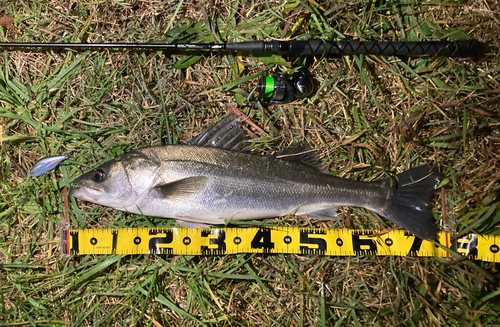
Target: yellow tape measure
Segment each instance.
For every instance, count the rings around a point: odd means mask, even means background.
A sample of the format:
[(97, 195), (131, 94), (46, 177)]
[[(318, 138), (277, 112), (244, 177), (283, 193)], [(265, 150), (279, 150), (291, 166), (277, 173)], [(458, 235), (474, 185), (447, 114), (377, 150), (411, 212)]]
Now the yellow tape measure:
[(266, 253), (307, 254), (341, 256), (376, 255), (388, 256), (450, 257), (450, 253), (442, 247), (449, 248), (463, 255), (469, 256), (473, 259), (500, 263), (500, 236), (486, 236), (470, 234), (457, 238), (455, 233), (439, 232), (438, 237), (441, 247), (430, 241), (423, 241), (402, 229), (381, 234), (379, 231), (371, 230), (316, 229), (293, 227), (262, 227), (260, 228), (230, 228), (208, 229), (166, 228), (86, 229), (82, 230), (62, 230), (61, 242), (63, 255), (104, 254), (146, 254), (150, 253), (180, 255), (220, 255), (242, 253)]

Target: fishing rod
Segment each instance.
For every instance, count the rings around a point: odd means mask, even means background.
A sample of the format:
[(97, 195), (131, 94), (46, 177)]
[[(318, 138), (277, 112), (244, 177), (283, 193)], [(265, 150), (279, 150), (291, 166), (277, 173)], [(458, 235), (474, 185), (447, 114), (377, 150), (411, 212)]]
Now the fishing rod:
[(328, 41), (321, 39), (312, 40), (268, 41), (255, 41), (224, 43), (41, 43), (19, 42), (0, 42), (0, 49), (57, 49), (90, 50), (111, 49), (138, 50), (142, 49), (162, 51), (182, 51), (239, 52), (251, 54), (275, 54), (293, 57), (313, 56), (336, 57), (344, 55), (363, 55), (404, 56), (432, 56), (465, 57), (477, 56), (481, 53), (482, 45), (478, 40), (441, 41), (399, 41), (395, 42), (385, 41), (360, 41), (354, 40)]
[[(59, 50), (138, 50), (163, 51), (174, 54), (194, 53), (199, 52), (228, 53), (232, 52), (253, 55), (280, 55), (292, 58), (307, 57), (324, 57), (328, 58), (352, 55), (402, 56), (411, 57), (431, 56), (457, 57), (477, 57), (483, 52), (483, 44), (477, 40), (439, 41), (364, 41), (352, 40), (330, 41), (319, 39), (312, 40), (266, 41), (255, 41), (220, 43), (41, 43), (19, 42), (0, 42), (0, 49), (13, 50), (43, 51), (48, 49)], [(300, 69), (292, 75), (278, 74), (263, 77), (259, 80), (258, 87), (259, 99), (266, 105), (287, 103), (295, 99), (305, 98), (313, 93), (314, 87), (311, 77), (307, 69)]]

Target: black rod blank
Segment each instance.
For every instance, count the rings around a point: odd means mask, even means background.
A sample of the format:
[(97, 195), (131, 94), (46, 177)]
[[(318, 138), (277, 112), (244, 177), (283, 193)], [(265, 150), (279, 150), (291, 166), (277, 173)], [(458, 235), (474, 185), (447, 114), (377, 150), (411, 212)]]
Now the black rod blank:
[(200, 51), (223, 52), (239, 52), (257, 55), (262, 54), (274, 54), (285, 55), (293, 57), (310, 56), (337, 57), (344, 55), (353, 55), (366, 54), (388, 56), (436, 56), (459, 57), (470, 57), (479, 56), (483, 50), (483, 44), (476, 40), (442, 41), (400, 41), (396, 42), (378, 41), (359, 41), (355, 40), (345, 41), (328, 41), (320, 39), (315, 39), (304, 41), (258, 41), (227, 43), (220, 44), (214, 43), (180, 43), (176, 44), (154, 43), (42, 43), (4, 42), (0, 43), (0, 49), (13, 50), (37, 50), (50, 49), (95, 50), (109, 49), (124, 50), (148, 50), (182, 52)]

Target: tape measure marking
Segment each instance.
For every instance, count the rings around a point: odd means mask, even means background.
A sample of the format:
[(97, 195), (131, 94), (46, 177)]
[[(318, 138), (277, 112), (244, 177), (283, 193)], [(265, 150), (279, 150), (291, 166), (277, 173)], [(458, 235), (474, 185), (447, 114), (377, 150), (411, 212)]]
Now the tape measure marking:
[[(312, 255), (350, 256), (377, 255), (384, 256), (391, 255), (396, 256), (447, 257), (448, 252), (429, 241), (424, 241), (403, 230), (398, 230), (384, 233), (374, 230), (361, 230), (317, 229), (293, 227), (262, 227), (254, 228), (189, 229), (185, 228), (133, 228), (111, 229), (90, 229), (62, 231), (61, 236), (62, 253), (74, 255), (93, 254), (145, 254), (149, 253), (179, 255), (221, 255), (241, 253), (265, 253), (274, 254), (278, 253)], [(476, 260), (500, 262), (500, 237), (469, 234), (456, 239), (456, 233), (442, 232), (437, 235), (440, 243), (463, 255), (467, 255)]]

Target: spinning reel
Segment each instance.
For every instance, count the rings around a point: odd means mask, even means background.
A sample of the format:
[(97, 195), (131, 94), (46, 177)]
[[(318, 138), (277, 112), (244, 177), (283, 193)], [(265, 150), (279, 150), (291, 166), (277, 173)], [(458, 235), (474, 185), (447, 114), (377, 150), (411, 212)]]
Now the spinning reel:
[(299, 70), (291, 75), (279, 74), (273, 74), (269, 76), (264, 76), (260, 78), (257, 88), (258, 89), (259, 99), (265, 107), (274, 104), (285, 104), (297, 99), (301, 99), (310, 96), (314, 90), (314, 86), (312, 78), (310, 74), (306, 69), (300, 68)]

